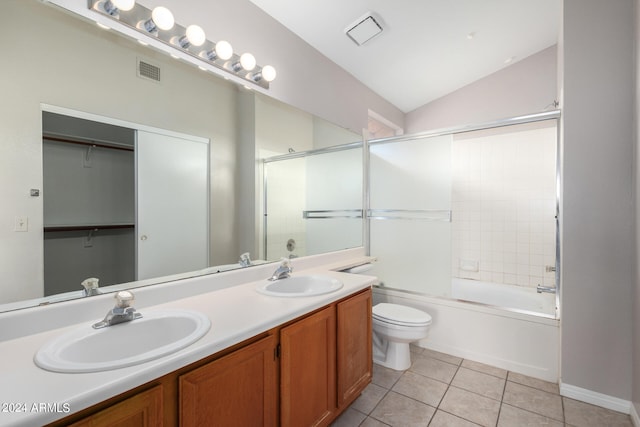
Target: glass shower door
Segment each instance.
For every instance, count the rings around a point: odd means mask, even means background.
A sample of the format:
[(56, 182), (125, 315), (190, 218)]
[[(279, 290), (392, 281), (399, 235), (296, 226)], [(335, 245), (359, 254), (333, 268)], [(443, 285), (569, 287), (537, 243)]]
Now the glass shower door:
[(369, 152), (370, 191), (369, 228), (370, 254), (379, 258), (371, 274), (377, 275), (385, 287), (432, 295), (445, 296), (450, 295), (451, 271), (451, 135), (371, 144)]

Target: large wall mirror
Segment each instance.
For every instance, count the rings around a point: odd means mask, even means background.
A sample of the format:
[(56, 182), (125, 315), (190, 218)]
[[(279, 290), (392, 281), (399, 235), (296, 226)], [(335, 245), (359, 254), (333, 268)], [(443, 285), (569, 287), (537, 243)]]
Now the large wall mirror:
[[(82, 230), (72, 251), (45, 243), (45, 218), (47, 190), (53, 188), (47, 181), (45, 152), (70, 149), (62, 143), (42, 142), (51, 121), (50, 113), (73, 116), (76, 112), (118, 123), (125, 122), (182, 135), (189, 135), (206, 142), (207, 188), (202, 209), (207, 211), (207, 246), (203, 268), (194, 271), (191, 266), (180, 267), (159, 277), (136, 277), (136, 265), (129, 262), (129, 275), (106, 277), (101, 286), (107, 292), (106, 285), (133, 286), (148, 285), (173, 279), (168, 273), (185, 276), (215, 272), (241, 266), (240, 257), (247, 252), (254, 263), (273, 261), (288, 253), (278, 249), (268, 251), (262, 217), (265, 204), (262, 159), (292, 152), (302, 152), (359, 141), (359, 135), (177, 60), (36, 0), (6, 2), (2, 19), (2, 32), (13, 41), (3, 48), (3, 76), (0, 86), (4, 95), (0, 111), (4, 123), (0, 138), (0, 189), (4, 197), (0, 214), (4, 221), (0, 234), (0, 311), (36, 305), (57, 300), (57, 292), (72, 298), (82, 297), (81, 278), (93, 275), (85, 260), (77, 277), (59, 280), (62, 285), (58, 291), (45, 291), (47, 280), (47, 263), (60, 264), (65, 255), (98, 252), (97, 234)], [(361, 245), (360, 223), (354, 223), (354, 237), (333, 247), (325, 242), (313, 244), (292, 254), (297, 256)], [(159, 68), (159, 82), (142, 77), (136, 72), (139, 60)], [(75, 130), (58, 126), (53, 134), (82, 139)], [(124, 193), (128, 203), (135, 204), (139, 196), (134, 183)], [(361, 157), (347, 150), (344, 159), (360, 169)], [(97, 151), (88, 157), (85, 147), (80, 150), (79, 162), (97, 161)], [(288, 192), (285, 197), (301, 207), (299, 215), (309, 208)], [(136, 155), (143, 156), (143, 149), (124, 154), (131, 167)], [(124, 232), (120, 230), (111, 234), (125, 240), (139, 237), (122, 237)], [(135, 230), (136, 220), (134, 215), (125, 221)], [(130, 257), (134, 252), (128, 249), (118, 255)], [(321, 164), (313, 164), (313, 174), (317, 174)], [(171, 205), (173, 200), (159, 200), (160, 204)], [(28, 37), (9, 36), (23, 34), (26, 29)], [(301, 175), (311, 173), (302, 168)], [(362, 207), (349, 205), (349, 210)], [(132, 171), (128, 179), (136, 179)], [(275, 220), (277, 212), (269, 212)]]

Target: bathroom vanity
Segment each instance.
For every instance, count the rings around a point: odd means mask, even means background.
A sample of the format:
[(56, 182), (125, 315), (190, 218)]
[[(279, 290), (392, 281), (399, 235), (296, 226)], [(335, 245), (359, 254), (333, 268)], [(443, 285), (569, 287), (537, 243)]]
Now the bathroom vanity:
[[(99, 372), (77, 373), (59, 373), (40, 369), (33, 363), (33, 356), (45, 343), (75, 328), (84, 321), (0, 342), (0, 352), (7, 356), (0, 368), (0, 381), (13, 387), (0, 389), (0, 401), (15, 404), (13, 413), (0, 413), (0, 424), (9, 426), (52, 425), (96, 426), (131, 425), (197, 426), (202, 425), (259, 425), (270, 426), (328, 425), (353, 402), (371, 380), (372, 364), (371, 326), (372, 286), (375, 277), (335, 272), (349, 263), (341, 262), (337, 265), (299, 266), (292, 277), (317, 274), (340, 280), (345, 285), (338, 290), (322, 295), (287, 298), (261, 294), (257, 288), (273, 270), (273, 265), (168, 283), (165, 290), (169, 294), (182, 289), (186, 298), (158, 303), (152, 296), (157, 290), (139, 289), (136, 294), (140, 312), (150, 314), (156, 310), (181, 309), (201, 312), (211, 320), (211, 328), (202, 338), (188, 347), (167, 356), (132, 366)], [(78, 308), (78, 316), (86, 316), (87, 305), (108, 308), (113, 304), (113, 295), (102, 295), (65, 304), (66, 317)], [(207, 292), (189, 292), (189, 287), (210, 286), (215, 289), (215, 282), (231, 282), (242, 280), (239, 284)], [(91, 319), (99, 319), (104, 313), (99, 309)], [(146, 298), (153, 301), (147, 308), (141, 304)], [(47, 408), (37, 411), (41, 403)]]
[(371, 380), (372, 365), (371, 348), (371, 289), (365, 289), (220, 352), (57, 422), (53, 426), (71, 425), (76, 426), (110, 426), (129, 423), (148, 426), (202, 426), (206, 425), (277, 426), (327, 425), (356, 398)]

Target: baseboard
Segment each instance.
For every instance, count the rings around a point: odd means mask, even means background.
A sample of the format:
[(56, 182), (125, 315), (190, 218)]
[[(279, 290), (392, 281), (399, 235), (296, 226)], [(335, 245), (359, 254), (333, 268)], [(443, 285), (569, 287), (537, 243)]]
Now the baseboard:
[(638, 413), (634, 404), (632, 402), (631, 407), (630, 416), (634, 427), (640, 427), (640, 417)]
[(524, 375), (554, 383), (558, 383), (558, 375), (556, 370), (541, 366), (520, 363), (512, 359), (508, 359), (499, 357), (494, 354), (489, 354), (477, 352), (457, 346), (451, 346), (446, 344), (434, 342), (428, 339), (418, 342), (419, 346), (425, 348), (465, 359), (467, 359)]
[[(631, 402), (626, 400), (603, 394), (568, 384), (560, 383), (560, 394), (563, 396), (602, 407), (626, 414), (631, 414), (633, 406)], [(636, 424), (634, 420), (636, 426), (640, 427), (640, 424)]]

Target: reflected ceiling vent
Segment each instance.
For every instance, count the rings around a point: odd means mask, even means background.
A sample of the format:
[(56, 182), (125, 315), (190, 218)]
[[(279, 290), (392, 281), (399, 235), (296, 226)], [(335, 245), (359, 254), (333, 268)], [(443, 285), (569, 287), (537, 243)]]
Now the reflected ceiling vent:
[(378, 35), (383, 31), (380, 18), (375, 16), (372, 12), (368, 12), (346, 28), (345, 32), (350, 39), (360, 47)]
[(157, 65), (152, 63), (146, 59), (142, 58), (137, 58), (137, 73), (138, 77), (158, 83), (160, 82), (160, 74), (161, 68)]

